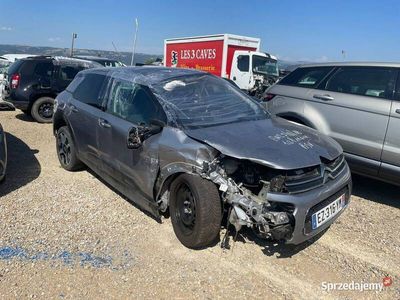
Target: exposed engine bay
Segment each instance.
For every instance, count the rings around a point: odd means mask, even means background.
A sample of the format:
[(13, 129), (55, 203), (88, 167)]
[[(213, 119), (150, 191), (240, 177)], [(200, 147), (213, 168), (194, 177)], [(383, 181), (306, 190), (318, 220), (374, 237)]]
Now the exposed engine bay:
[(275, 240), (287, 240), (291, 238), (295, 226), (294, 205), (290, 203), (271, 201), (268, 197), (268, 193), (275, 193), (294, 194), (313, 189), (324, 184), (327, 180), (335, 178), (345, 165), (343, 155), (332, 161), (324, 160), (323, 165), (293, 170), (277, 170), (246, 160), (242, 160), (221, 155), (210, 163), (204, 162), (202, 171), (200, 175), (214, 182), (219, 188), (223, 202), (229, 204), (228, 225), (232, 223), (237, 233), (244, 226), (252, 229), (256, 235), (262, 238), (271, 238)]
[(255, 97), (259, 99), (261, 99), (266, 89), (275, 84), (278, 80), (278, 76), (267, 75), (263, 74), (254, 74), (255, 83), (253, 87), (249, 92), (250, 95)]
[(248, 161), (222, 156), (209, 164), (205, 163), (203, 167), (203, 171), (202, 175), (217, 184), (221, 193), (222, 200), (230, 206), (228, 214), (228, 222), (234, 226), (237, 233), (244, 226), (251, 228), (260, 238), (272, 238), (276, 240), (289, 239), (294, 227), (294, 219), (292, 214), (294, 210), (293, 205), (289, 204), (268, 201), (268, 193), (272, 191), (275, 192), (280, 192), (284, 191), (284, 180), (286, 175), (284, 171), (275, 170)]

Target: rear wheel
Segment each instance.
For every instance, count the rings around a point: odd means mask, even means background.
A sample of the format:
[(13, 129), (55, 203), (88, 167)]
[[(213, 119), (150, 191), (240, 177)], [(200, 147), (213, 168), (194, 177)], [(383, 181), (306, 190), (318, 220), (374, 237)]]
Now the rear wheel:
[(213, 183), (198, 176), (187, 174), (182, 174), (172, 183), (170, 197), (170, 209), (171, 219), (174, 231), (177, 237), (182, 244), (187, 247), (196, 249), (210, 245), (217, 237), (220, 230), (222, 215), (221, 201), (219, 195), (217, 187)]
[(77, 157), (75, 145), (73, 140), (69, 128), (66, 126), (64, 126), (58, 129), (56, 138), (57, 140), (56, 144), (57, 148), (57, 152), (58, 158), (60, 163), (63, 168), (69, 171), (75, 171), (83, 168), (83, 164)]
[(51, 123), (53, 115), (54, 99), (50, 97), (41, 97), (34, 102), (31, 109), (31, 114), (32, 116), (37, 122), (42, 123)]

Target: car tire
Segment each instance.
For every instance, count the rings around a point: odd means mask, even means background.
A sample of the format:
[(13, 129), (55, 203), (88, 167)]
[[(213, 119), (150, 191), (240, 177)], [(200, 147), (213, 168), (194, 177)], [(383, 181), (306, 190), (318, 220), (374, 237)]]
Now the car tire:
[(50, 97), (41, 97), (36, 100), (33, 104), (31, 110), (31, 114), (32, 116), (37, 122), (42, 123), (51, 123), (52, 121), (54, 103), (54, 99)]
[(222, 213), (221, 200), (216, 185), (209, 181), (198, 176), (187, 174), (182, 174), (177, 177), (171, 185), (170, 192), (170, 211), (171, 219), (174, 231), (179, 241), (185, 246), (189, 248), (196, 249), (202, 248), (208, 246), (216, 239), (219, 234), (221, 225)]
[(66, 125), (57, 130), (56, 141), (56, 149), (58, 158), (60, 163), (63, 168), (69, 171), (76, 171), (81, 169), (84, 167), (83, 163), (79, 160), (77, 156), (75, 144), (69, 129)]

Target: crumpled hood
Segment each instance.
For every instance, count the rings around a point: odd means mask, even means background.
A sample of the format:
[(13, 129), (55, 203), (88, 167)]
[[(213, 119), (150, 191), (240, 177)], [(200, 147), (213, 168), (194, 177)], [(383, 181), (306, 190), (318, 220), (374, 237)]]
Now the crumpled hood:
[(272, 117), (271, 119), (255, 121), (241, 122), (197, 129), (186, 129), (185, 132), (189, 137), (205, 143), (216, 149), (223, 154), (240, 159), (245, 159), (277, 169), (284, 169), (288, 170), (302, 168), (321, 164), (321, 157), (332, 160), (339, 156), (342, 152), (341, 146), (335, 141), (327, 136), (307, 127), (296, 125), (277, 117)]

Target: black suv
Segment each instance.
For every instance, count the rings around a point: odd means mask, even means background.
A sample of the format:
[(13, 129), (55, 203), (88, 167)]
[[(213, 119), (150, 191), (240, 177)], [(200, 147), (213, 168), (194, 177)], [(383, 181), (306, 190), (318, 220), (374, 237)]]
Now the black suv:
[(78, 72), (84, 69), (96, 67), (102, 67), (99, 63), (64, 57), (39, 56), (18, 60), (8, 68), (8, 80), (6, 88), (6, 99), (13, 103), (15, 107), (20, 109), (27, 114), (31, 114), (34, 119), (41, 123), (47, 123), (52, 121), (54, 98), (68, 86)]

